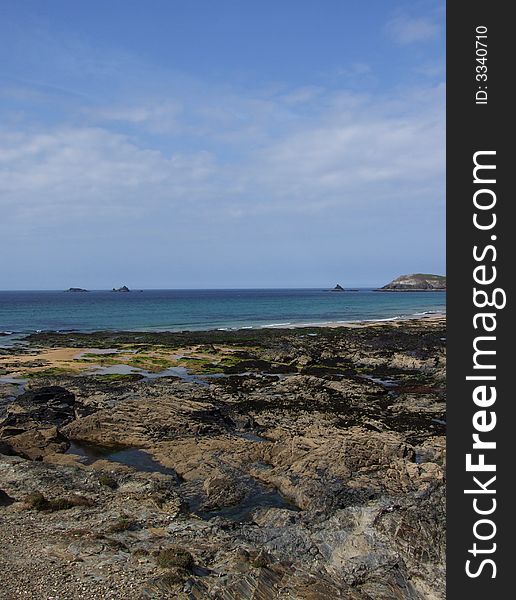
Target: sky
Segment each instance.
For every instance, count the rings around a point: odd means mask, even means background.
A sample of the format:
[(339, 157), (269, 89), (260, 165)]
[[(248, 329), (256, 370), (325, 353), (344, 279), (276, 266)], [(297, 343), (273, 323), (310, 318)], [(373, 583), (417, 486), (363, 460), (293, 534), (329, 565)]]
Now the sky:
[(235, 288), (365, 286), (383, 285), (400, 274), (419, 272), (445, 274), (445, 15), (443, 2), (378, 0), (189, 0), (0, 0), (0, 289), (107, 289), (124, 284), (137, 288)]

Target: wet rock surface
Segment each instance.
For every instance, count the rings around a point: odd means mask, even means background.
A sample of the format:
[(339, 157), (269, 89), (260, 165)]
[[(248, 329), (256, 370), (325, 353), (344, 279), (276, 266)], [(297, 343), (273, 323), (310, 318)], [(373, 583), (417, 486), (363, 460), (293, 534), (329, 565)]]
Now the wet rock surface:
[(74, 395), (65, 388), (58, 386), (46, 386), (24, 392), (6, 407), (4, 418), (0, 420), (0, 443), (8, 453), (15, 454), (34, 460), (41, 460), (46, 453), (64, 451), (68, 448), (68, 440), (58, 429), (64, 425), (74, 420), (77, 414), (75, 410), (76, 403)]
[(6, 598), (91, 598), (150, 599), (165, 598), (264, 599), (435, 600), (444, 598), (445, 323), (420, 321), (397, 325), (354, 328), (148, 334), (109, 333), (35, 336), (32, 345), (114, 348), (126, 343), (154, 344), (174, 352), (186, 344), (199, 344), (207, 356), (204, 376), (197, 366), (203, 384), (172, 377), (106, 379), (93, 375), (48, 375), (32, 378), (21, 396), (5, 394), (5, 414), (0, 424), (0, 533), (4, 542), (0, 549)]

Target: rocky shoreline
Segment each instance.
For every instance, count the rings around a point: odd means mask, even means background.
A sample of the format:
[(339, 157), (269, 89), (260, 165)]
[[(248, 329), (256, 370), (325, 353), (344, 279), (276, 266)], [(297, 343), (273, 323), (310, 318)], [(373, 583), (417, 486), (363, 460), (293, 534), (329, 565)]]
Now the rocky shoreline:
[(445, 501), (444, 496), (445, 424), (445, 320), (436, 318), (367, 326), (168, 333), (133, 332), (45, 333), (30, 336), (26, 344), (2, 350), (0, 365), (0, 531), (4, 542), (0, 549), (5, 598), (113, 599), (210, 598), (225, 600), (267, 599), (444, 600)]

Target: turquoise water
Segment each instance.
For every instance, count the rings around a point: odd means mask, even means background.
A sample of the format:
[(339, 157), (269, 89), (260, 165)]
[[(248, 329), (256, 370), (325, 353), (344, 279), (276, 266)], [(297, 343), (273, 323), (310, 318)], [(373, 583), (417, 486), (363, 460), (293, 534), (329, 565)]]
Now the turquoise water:
[[(369, 289), (341, 293), (318, 289), (262, 290), (149, 290), (120, 293), (108, 291), (92, 291), (85, 293), (67, 293), (59, 291), (0, 291), (0, 331), (16, 334), (50, 330), (62, 331), (73, 330), (86, 331), (109, 330), (196, 330), (314, 324), (343, 321), (390, 319), (435, 312), (445, 312), (446, 292), (375, 292)], [(1, 337), (0, 341), (8, 339), (9, 335)]]

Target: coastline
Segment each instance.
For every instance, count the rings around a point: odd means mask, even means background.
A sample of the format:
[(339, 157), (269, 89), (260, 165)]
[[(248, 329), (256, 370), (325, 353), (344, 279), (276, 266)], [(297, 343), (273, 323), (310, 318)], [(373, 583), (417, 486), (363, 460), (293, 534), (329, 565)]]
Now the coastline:
[[(236, 598), (249, 580), (262, 597), (270, 597), (269, 573), (286, 581), (297, 596), (305, 597), (307, 578), (323, 589), (326, 597), (339, 597), (344, 578), (327, 575), (334, 565), (351, 582), (360, 564), (360, 578), (350, 591), (360, 599), (391, 596), (393, 590), (417, 585), (439, 599), (444, 592), (444, 512), (446, 317), (432, 314), (409, 319), (295, 327), (186, 332), (114, 332), (46, 334), (32, 335), (25, 345), (0, 352), (0, 437), (0, 488), (8, 505), (3, 509), (0, 534), (6, 541), (0, 557), (14, 576), (6, 580), (13, 590), (21, 572), (43, 590), (53, 589), (53, 574), (63, 575), (58, 589), (73, 598), (79, 585), (91, 598), (106, 590), (139, 590), (171, 584), (173, 591), (188, 581), (206, 597), (219, 593), (221, 578)], [(173, 571), (174, 578), (155, 561), (163, 547), (173, 543), (197, 567)], [(99, 563), (107, 568), (91, 579)], [(422, 568), (418, 555), (429, 556)]]
[(29, 336), (41, 334), (59, 334), (64, 336), (69, 334), (124, 333), (195, 333), (218, 331), (255, 331), (271, 329), (328, 328), (336, 328), (341, 327), (356, 328), (417, 321), (446, 321), (446, 312), (436, 311), (429, 311), (421, 314), (401, 315), (383, 318), (357, 319), (332, 321), (306, 322), (293, 322), (271, 323), (263, 325), (245, 325), (238, 327), (213, 327), (189, 329), (176, 329), (156, 327), (128, 329), (91, 329), (83, 330), (79, 329), (55, 330), (37, 330), (24, 332), (12, 331), (0, 331), (0, 348), (12, 346), (12, 342), (21, 342)]
[[(323, 323), (293, 324), (284, 327), (287, 329), (293, 329), (310, 327), (333, 328), (345, 327), (346, 328), (357, 328), (381, 326), (390, 324), (394, 325), (409, 322), (417, 322), (421, 321), (430, 322), (446, 322), (446, 312), (432, 312), (432, 313), (420, 315), (417, 314), (380, 319), (341, 321), (334, 321)], [(267, 326), (272, 329), (277, 328), (274, 326)]]
[[(328, 336), (330, 332), (364, 330), (376, 330), (380, 336), (389, 336), (389, 331), (401, 329), (408, 331), (416, 329), (423, 331), (446, 327), (446, 316), (443, 312), (382, 319), (373, 319), (365, 321), (356, 321), (317, 323), (282, 324), (254, 327), (175, 331), (165, 330), (104, 331), (82, 332), (78, 331), (56, 332), (51, 331), (29, 334), (4, 345), (0, 340), (0, 383), (23, 381), (45, 375), (92, 375), (98, 368), (100, 373), (107, 365), (114, 368), (105, 374), (131, 375), (157, 373), (159, 377), (180, 372), (184, 375), (203, 373), (202, 369), (194, 369), (211, 357), (195, 349), (201, 344), (231, 344), (236, 342), (265, 344), (279, 336)], [(124, 348), (136, 345), (171, 345), (176, 348), (173, 354), (156, 351), (147, 352), (137, 359)], [(101, 355), (111, 348), (116, 358)], [(191, 359), (201, 361), (192, 365)]]
[(88, 294), (70, 294), (54, 292), (0, 292), (0, 345), (18, 336), (51, 331), (66, 333), (105, 331), (197, 331), (251, 329), (289, 327), (331, 326), (352, 323), (409, 319), (446, 310), (446, 293), (412, 294), (398, 292), (394, 294), (375, 294), (372, 290), (365, 288), (351, 294), (332, 294), (320, 289), (299, 290), (295, 289), (267, 290), (157, 290), (139, 294), (115, 294), (111, 292), (92, 292)]

